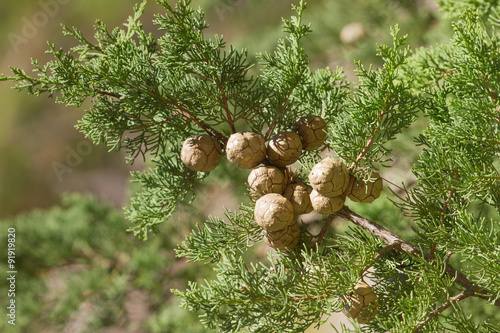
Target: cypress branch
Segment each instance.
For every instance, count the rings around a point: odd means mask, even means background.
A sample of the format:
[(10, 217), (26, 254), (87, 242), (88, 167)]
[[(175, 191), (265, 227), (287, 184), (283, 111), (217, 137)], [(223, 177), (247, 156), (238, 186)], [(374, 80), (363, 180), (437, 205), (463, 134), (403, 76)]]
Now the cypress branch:
[[(249, 153), (263, 152), (274, 134), (294, 130), (298, 118), (316, 114), (325, 120), (328, 134), (324, 146), (317, 150), (300, 153), (300, 170), (285, 169), (281, 186), (301, 179), (308, 185), (307, 173), (327, 154), (335, 153), (350, 171), (343, 174), (344, 187), (335, 199), (354, 198), (349, 179), (370, 180), (374, 170), (392, 167), (391, 160), (394, 147), (416, 120), (426, 117), (427, 126), (416, 135), (412, 149), (419, 150), (412, 170), (417, 182), (411, 189), (405, 183), (399, 197), (391, 197), (395, 205), (382, 197), (372, 205), (361, 203), (352, 211), (347, 207), (309, 224), (297, 222), (290, 209), (282, 209), (291, 222), (281, 230), (265, 230), (255, 223), (255, 202), (241, 205), (239, 211), (226, 210), (225, 219), (212, 217), (196, 226), (177, 249), (177, 256), (213, 265), (216, 277), (200, 284), (191, 282), (186, 291), (175, 290), (185, 309), (201, 313), (200, 320), (209, 328), (224, 331), (301, 332), (314, 324), (321, 325), (329, 314), (343, 310), (353, 316), (356, 287), (365, 277), (373, 281), (372, 290), (379, 300), (368, 319), (362, 315), (353, 321), (367, 321), (358, 331), (384, 332), (459, 330), (461, 325), (482, 330), (496, 327), (492, 323), (476, 326), (457, 304), (479, 298), (500, 307), (500, 240), (498, 216), (500, 209), (499, 145), (500, 39), (480, 18), (491, 16), (491, 25), (499, 24), (492, 4), (476, 4), (477, 13), (470, 9), (462, 11), (463, 3), (441, 2), (450, 15), (462, 14), (453, 25), (454, 35), (450, 42), (412, 52), (398, 26), (391, 29), (392, 46), (378, 45), (378, 55), (383, 64), (379, 69), (356, 62), (358, 83), (349, 83), (342, 68), (311, 70), (303, 40), (311, 34), (311, 25), (303, 23), (304, 1), (293, 7), (296, 16), (282, 21), (286, 38), (279, 40), (274, 51), (260, 54), (258, 64), (251, 63), (245, 50), (236, 50), (217, 35), (207, 38), (204, 11), (192, 9), (190, 0), (182, 0), (175, 6), (160, 0), (167, 13), (157, 14), (154, 24), (165, 34), (158, 39), (145, 32), (140, 21), (146, 2), (138, 5), (123, 27), (111, 29), (97, 20), (93, 43), (76, 28), (63, 27), (63, 33), (79, 43), (67, 52), (48, 44), (53, 59), (43, 66), (33, 59), (33, 77), (20, 69), (12, 68), (12, 76), (0, 75), (0, 81), (14, 81), (17, 89), (39, 96), (55, 97), (57, 103), (80, 107), (88, 99), (92, 104), (76, 127), (88, 137), (115, 150), (125, 150), (129, 163), (140, 157), (152, 164), (150, 170), (132, 174), (141, 187), (125, 210), (132, 225), (129, 230), (144, 240), (163, 223), (171, 223), (177, 207), (191, 204), (202, 183), (212, 173), (190, 170), (180, 157), (184, 140), (202, 134), (212, 144), (194, 151), (202, 161), (213, 154), (221, 161), (231, 134), (251, 129), (260, 145)], [(294, 235), (294, 249), (286, 246), (261, 259), (254, 249), (263, 240)], [(356, 227), (331, 229), (335, 215), (350, 221)], [(405, 240), (392, 230), (402, 230), (408, 225), (415, 228), (406, 231)], [(229, 178), (228, 173), (215, 171), (214, 177)], [(316, 221), (322, 224), (320, 231), (310, 231)], [(381, 172), (389, 184), (392, 172)], [(248, 72), (257, 65), (259, 70), (252, 77)], [(269, 167), (270, 159), (257, 161)], [(383, 221), (386, 228), (372, 221)]]
[[(385, 229), (378, 224), (366, 219), (351, 211), (348, 207), (345, 206), (335, 214), (348, 220), (376, 236), (387, 244), (393, 249), (409, 253), (410, 255), (428, 260), (433, 259), (429, 254), (422, 252), (422, 250), (411, 244), (406, 242), (393, 233)], [(474, 290), (474, 296), (492, 301), (493, 301), (496, 306), (500, 306), (500, 300), (495, 297), (491, 297), (495, 293), (481, 288), (469, 280), (465, 274), (453, 268), (450, 264), (446, 264), (445, 271), (457, 283), (467, 290)]]

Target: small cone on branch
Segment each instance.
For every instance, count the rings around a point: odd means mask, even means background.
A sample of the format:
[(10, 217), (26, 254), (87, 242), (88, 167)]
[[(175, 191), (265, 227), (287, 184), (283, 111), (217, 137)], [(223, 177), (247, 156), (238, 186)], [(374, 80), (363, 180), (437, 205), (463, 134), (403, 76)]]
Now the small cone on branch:
[(239, 132), (231, 135), (228, 140), (226, 146), (226, 156), (229, 162), (241, 168), (250, 169), (262, 163), (266, 157), (266, 150), (264, 138), (259, 134), (251, 132)]
[(286, 198), (292, 203), (294, 215), (298, 215), (310, 213), (313, 209), (311, 202), (310, 195), (313, 189), (308, 185), (302, 182), (295, 182), (297, 183), (292, 183), (286, 186), (282, 195)]
[(303, 150), (309, 151), (318, 149), (323, 144), (325, 140), (327, 135), (326, 131), (327, 129), (327, 125), (324, 119), (318, 116), (313, 115), (309, 115), (298, 119), (295, 128), (295, 130), (299, 135), (302, 141), (302, 146)]
[(186, 166), (188, 168), (194, 171), (208, 172), (214, 169), (220, 163), (222, 156), (222, 149), (220, 143), (213, 137), (209, 135), (196, 135), (185, 140), (182, 147), (180, 156), (182, 161)]
[(263, 196), (256, 201), (254, 212), (254, 217), (258, 225), (269, 232), (280, 230), (285, 228), (295, 222), (293, 218), (293, 207), (289, 200), (288, 200), (280, 194), (270, 193)]
[(314, 210), (323, 215), (327, 215), (335, 213), (343, 207), (345, 202), (345, 195), (340, 195), (332, 197), (327, 197), (322, 195), (314, 189), (310, 196), (312, 206)]
[(292, 224), (280, 230), (272, 232), (268, 232), (264, 239), (265, 243), (269, 246), (275, 249), (278, 249), (282, 251), (293, 249), (297, 244), (299, 240), (300, 228), (297, 222), (292, 223)]
[(361, 280), (354, 288), (354, 292), (349, 295), (341, 297), (347, 302), (342, 311), (347, 317), (355, 319), (359, 324), (365, 324), (371, 321), (375, 316), (377, 312), (377, 296), (371, 287)]
[(337, 196), (345, 193), (348, 189), (350, 176), (345, 164), (338, 158), (327, 157), (315, 165), (312, 169), (309, 175), (309, 180), (312, 188), (324, 196), (331, 197)]
[(281, 167), (292, 164), (298, 160), (301, 154), (302, 150), (302, 142), (299, 135), (296, 133), (291, 131), (279, 133), (272, 137), (268, 144), (267, 153), (269, 162), (276, 166)]
[(379, 197), (382, 191), (383, 187), (383, 182), (378, 172), (373, 171), (371, 175), (371, 179), (365, 182), (363, 179), (358, 179), (352, 175), (350, 180), (348, 189), (346, 193), (349, 199), (355, 202), (366, 203), (370, 203)]
[(258, 197), (270, 193), (283, 193), (285, 181), (285, 176), (282, 171), (277, 168), (273, 166), (262, 166), (252, 170), (248, 177), (248, 182), (249, 186)]

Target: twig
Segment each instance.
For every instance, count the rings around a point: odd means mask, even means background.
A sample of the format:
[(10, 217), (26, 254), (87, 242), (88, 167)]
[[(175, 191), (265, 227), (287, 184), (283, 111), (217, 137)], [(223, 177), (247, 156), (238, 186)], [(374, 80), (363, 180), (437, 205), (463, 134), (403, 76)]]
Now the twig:
[[(172, 101), (165, 98), (159, 94), (154, 90), (144, 90), (142, 91), (150, 95), (154, 98), (160, 99), (167, 104), (174, 106), (174, 110), (177, 114), (181, 115), (199, 127), (204, 130), (209, 134), (215, 137), (222, 142), (223, 145), (225, 145), (228, 139), (228, 138), (217, 131), (207, 124), (202, 120), (197, 117), (188, 110), (177, 103)], [(97, 93), (117, 98), (119, 98), (119, 96), (113, 93), (108, 92), (96, 89), (94, 89)], [(172, 119), (169, 117), (159, 122), (144, 126), (144, 129), (157, 125), (161, 125)]]
[[(442, 211), (440, 219), (441, 224), (444, 220), (445, 214), (448, 207), (450, 201), (456, 189), (453, 185), (449, 192), (447, 199), (445, 201)], [(458, 178), (458, 170), (456, 170), (454, 176), (454, 181), (456, 182)]]
[(321, 230), (317, 237), (317, 244), (321, 244), (327, 231), (335, 216), (334, 214), (330, 214), (327, 218), (324, 225)]
[(406, 191), (405, 190), (404, 188), (394, 183), (383, 177), (381, 177), (382, 180), (390, 184), (395, 187), (396, 187), (402, 192)]
[[(310, 296), (300, 297), (288, 298), (287, 297), (286, 302), (290, 302), (297, 303), (305, 301), (312, 301), (324, 299), (328, 299), (328, 298), (332, 297), (333, 292), (332, 294), (325, 294)], [(271, 302), (275, 303), (278, 299), (264, 297), (260, 297), (252, 300), (254, 302)], [(229, 301), (223, 304), (231, 305), (234, 304), (239, 304), (247, 302), (246, 300), (240, 299), (234, 299)], [(242, 287), (248, 290), (248, 286), (245, 285)]]
[(276, 119), (275, 121), (273, 121), (266, 132), (264, 136), (264, 140), (268, 140), (266, 139), (268, 138), (276, 123)]
[(379, 238), (384, 242), (388, 244), (400, 243), (399, 249), (403, 251), (408, 252), (412, 254), (421, 253), (419, 249), (399, 238), (398, 236), (387, 230), (378, 224), (362, 217), (357, 214), (351, 210), (346, 206), (345, 206), (334, 214), (348, 220), (364, 229)]
[[(264, 140), (267, 141), (268, 138), (274, 128), (276, 124), (277, 120), (274, 120), (270, 125), (264, 136)], [(283, 103), (281, 108), (279, 111), (278, 116), (283, 112), (285, 108), (288, 103), (289, 97), (289, 95), (287, 95), (286, 99)]]
[[(227, 102), (227, 98), (224, 92), (220, 81), (218, 77), (216, 77), (215, 81), (204, 75), (184, 65), (184, 69), (191, 73), (200, 77), (205, 80), (216, 84), (222, 95), (222, 97), (223, 107), (226, 113), (227, 119), (232, 131), (232, 133), (236, 133), (236, 128), (235, 130), (234, 122), (229, 112), (228, 104)], [(209, 59), (205, 58), (204, 60), (209, 66), (210, 62)]]
[(230, 125), (232, 132), (232, 133), (236, 133), (236, 129), (232, 118), (229, 111), (228, 103), (227, 98), (224, 91), (221, 83), (218, 77), (216, 79), (217, 86), (221, 93), (223, 105), (224, 110), (225, 110), (228, 123)]
[[(198, 76), (207, 81), (212, 82), (214, 82), (211, 79), (204, 75), (186, 66), (184, 66), (184, 69), (193, 74)], [(206, 58), (205, 61), (206, 62), (207, 62)]]
[[(452, 197), (456, 190), (454, 186), (452, 186), (447, 197), (443, 206), (443, 207), (440, 218), (440, 223), (442, 226), (447, 208)], [(429, 255), (431, 260), (435, 260), (435, 252), (437, 247), (437, 243), (434, 242), (431, 246), (430, 254)], [(454, 177), (454, 181), (456, 182), (458, 178), (458, 168), (455, 172)]]
[[(393, 233), (387, 230), (378, 224), (360, 216), (352, 211), (346, 206), (345, 206), (334, 214), (348, 220), (379, 238), (380, 239), (387, 244), (393, 244), (399, 242), (400, 244), (396, 249), (407, 253), (415, 257), (426, 258), (424, 259), (429, 260), (429, 254), (424, 253), (417, 247), (405, 241)], [(467, 290), (477, 286), (469, 280), (465, 274), (460, 271), (453, 268), (450, 264), (446, 264), (445, 271), (458, 284)], [(478, 288), (473, 296), (490, 301), (492, 301), (491, 297), (487, 297), (493, 293), (483, 288)], [(500, 300), (495, 300), (493, 304), (500, 307)]]
[[(223, 107), (226, 113), (227, 119), (232, 131), (232, 133), (236, 133), (236, 128), (235, 130), (234, 122), (230, 114), (227, 101), (227, 98), (224, 92), (220, 81), (217, 75), (215, 81), (204, 75), (186, 66), (184, 66), (185, 69), (191, 73), (196, 75), (207, 81), (214, 83), (216, 83), (218, 88), (221, 92), (222, 96)], [(208, 65), (210, 65), (210, 60), (207, 58), (203, 58), (204, 62)]]
[(365, 146), (359, 154), (355, 161), (356, 162), (353, 162), (349, 169), (351, 172), (355, 169), (359, 162), (364, 156), (374, 141), (375, 137), (378, 132), (380, 128), (377, 126), (380, 126), (382, 119), (385, 114), (385, 111), (382, 111), (379, 115), (378, 120), (378, 124), (371, 136), (368, 140)]
[(381, 250), (379, 252), (375, 257), (371, 263), (364, 268), (361, 275), (362, 275), (379, 260), (383, 256), (388, 252), (394, 249), (399, 248), (401, 244), (399, 241), (395, 241), (395, 242), (386, 246)]
[(472, 287), (462, 291), (457, 295), (451, 298), (434, 310), (428, 313), (427, 318), (422, 322), (415, 327), (414, 333), (416, 333), (424, 327), (438, 315), (448, 308), (454, 303), (456, 303), (474, 295), (479, 287), (473, 285)]
[(117, 98), (119, 98), (119, 96), (113, 93), (105, 91), (95, 88), (94, 90), (96, 93), (112, 97)]
[(214, 129), (188, 110), (177, 103), (169, 100), (165, 98), (158, 95), (164, 102), (175, 107), (180, 114), (195, 124), (199, 127), (203, 129), (209, 134), (215, 137), (221, 141), (225, 145), (228, 139), (228, 138), (223, 135), (219, 132)]

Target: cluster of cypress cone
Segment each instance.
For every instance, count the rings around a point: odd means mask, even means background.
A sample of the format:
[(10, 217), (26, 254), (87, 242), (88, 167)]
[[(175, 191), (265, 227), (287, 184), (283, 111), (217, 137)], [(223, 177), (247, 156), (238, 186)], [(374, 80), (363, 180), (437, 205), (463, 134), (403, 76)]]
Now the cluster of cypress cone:
[(306, 117), (298, 119), (293, 131), (282, 132), (272, 137), (268, 145), (268, 161), (270, 165), (263, 166), (253, 169), (248, 178), (248, 184), (253, 194), (257, 199), (254, 214), (255, 220), (266, 232), (265, 241), (270, 247), (281, 250), (286, 250), (295, 247), (299, 240), (300, 229), (296, 219), (298, 215), (310, 213), (313, 209), (310, 198), (312, 188), (299, 178), (291, 175), (289, 169), (282, 169), (298, 160), (303, 150), (316, 150), (322, 146), (326, 137), (326, 123), (321, 117), (311, 115)]
[[(266, 148), (264, 137), (258, 133), (248, 132), (238, 132), (231, 135), (226, 144), (225, 151), (227, 160), (238, 167), (246, 169), (252, 169), (267, 160), (273, 165), (282, 168), (297, 161), (303, 150), (314, 150), (319, 148), (323, 143), (326, 137), (326, 122), (319, 116), (309, 116), (299, 119), (293, 131), (282, 132), (272, 137)], [(190, 170), (206, 172), (212, 171), (220, 162), (222, 158), (222, 147), (215, 137), (204, 135), (197, 135), (186, 139), (181, 150), (181, 160)]]
[(370, 203), (380, 196), (383, 186), (382, 179), (378, 173), (374, 171), (371, 174), (370, 180), (366, 181), (358, 178), (350, 173), (344, 163), (338, 157), (327, 157), (313, 167), (308, 177), (313, 190), (311, 194), (311, 202), (314, 210), (324, 215), (332, 214), (342, 208), (347, 197), (354, 202)]
[[(343, 162), (338, 157), (327, 157), (313, 167), (308, 177), (310, 186), (304, 180), (292, 175), (288, 166), (296, 162), (300, 157), (303, 150), (316, 150), (322, 146), (326, 138), (327, 123), (320, 116), (311, 115), (298, 119), (292, 131), (285, 131), (272, 136), (266, 147), (264, 137), (258, 133), (248, 132), (237, 132), (230, 136), (225, 147), (225, 155), (229, 162), (243, 169), (253, 169), (248, 177), (248, 184), (256, 201), (254, 217), (258, 225), (266, 231), (265, 242), (274, 249), (285, 250), (295, 247), (298, 242), (300, 229), (295, 217), (309, 213), (314, 210), (325, 215), (332, 214), (342, 208), (347, 197), (356, 202), (371, 202), (380, 195), (382, 188), (382, 181), (378, 173), (373, 172), (371, 179), (376, 181), (366, 182), (351, 175)], [(181, 159), (186, 166), (195, 171), (209, 172), (219, 164), (223, 156), (221, 144), (213, 137), (208, 135), (197, 135), (185, 140), (181, 152)]]

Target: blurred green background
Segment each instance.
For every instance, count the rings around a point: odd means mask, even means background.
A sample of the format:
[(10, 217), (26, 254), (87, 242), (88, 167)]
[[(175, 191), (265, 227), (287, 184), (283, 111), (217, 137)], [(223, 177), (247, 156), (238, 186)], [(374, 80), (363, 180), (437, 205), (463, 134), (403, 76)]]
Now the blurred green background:
[[(223, 196), (229, 208), (235, 208), (242, 194), (234, 190), (231, 184), (215, 178), (207, 182), (199, 195), (196, 210), (180, 209), (169, 224), (162, 226), (161, 235), (143, 243), (126, 233), (128, 225), (120, 210), (127, 202), (129, 195), (129, 171), (144, 169), (147, 165), (139, 161), (132, 165), (126, 165), (122, 153), (108, 153), (107, 148), (92, 145), (73, 127), (85, 110), (64, 107), (45, 97), (37, 98), (11, 89), (11, 83), (1, 82), (0, 87), (1, 112), (0, 125), (0, 204), (1, 236), (10, 227), (15, 226), (17, 235), (16, 263), (20, 272), (17, 284), (18, 321), (15, 327), (8, 326), (5, 320), (0, 321), (0, 331), (33, 332), (205, 332), (193, 315), (178, 309), (177, 300), (171, 297), (170, 288), (185, 288), (187, 280), (197, 280), (208, 275), (211, 267), (188, 265), (176, 258), (173, 250), (196, 221), (201, 223), (208, 214), (221, 214), (223, 208), (209, 199)], [(354, 80), (354, 60), (361, 60), (363, 64), (381, 64), (376, 55), (376, 43), (390, 43), (389, 27), (399, 23), (403, 34), (408, 34), (411, 47), (431, 44), (448, 39), (451, 33), (448, 22), (438, 19), (440, 15), (433, 1), (415, 0), (310, 0), (304, 20), (312, 23), (313, 34), (304, 43), (313, 68), (343, 66), (349, 79)], [(131, 12), (136, 1), (122, 1), (20, 0), (0, 2), (0, 72), (8, 74), (10, 65), (31, 71), (30, 58), (39, 59), (42, 64), (50, 58), (45, 53), (48, 40), (65, 49), (75, 45), (71, 38), (62, 36), (60, 24), (77, 27), (88, 36), (93, 35), (92, 26), (96, 19), (104, 21), (111, 28), (122, 24)], [(246, 47), (253, 60), (256, 52), (271, 51), (281, 35), (281, 18), (292, 15), (290, 1), (236, 0), (200, 0), (192, 2), (205, 8), (211, 33), (223, 34), (226, 40), (238, 48)], [(397, 183), (410, 178), (409, 168), (417, 153), (406, 148), (412, 137), (402, 137), (399, 143), (398, 169), (393, 171), (392, 180)], [(153, 14), (163, 9), (151, 0), (142, 19), (145, 29), (159, 36), (152, 22)], [(379, 215), (387, 210), (388, 201), (379, 203)], [(2, 252), (0, 270), (5, 271), (6, 260)], [(0, 287), (3, 293), (6, 285), (2, 280)], [(2, 236), (0, 247), (4, 248), (5, 240)]]

